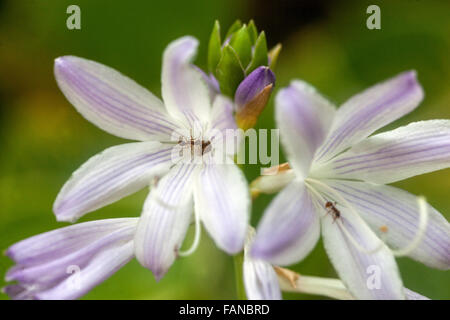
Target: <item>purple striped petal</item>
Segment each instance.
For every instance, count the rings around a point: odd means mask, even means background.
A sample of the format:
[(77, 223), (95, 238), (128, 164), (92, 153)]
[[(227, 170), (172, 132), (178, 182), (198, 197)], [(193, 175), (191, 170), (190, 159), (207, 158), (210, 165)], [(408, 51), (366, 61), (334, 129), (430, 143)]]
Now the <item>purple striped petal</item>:
[(314, 88), (301, 81), (293, 81), (290, 86), (279, 91), (276, 97), (276, 118), (282, 141), (286, 150), (289, 162), (300, 177), (307, 177), (311, 163), (315, 153), (322, 143), (327, 133), (334, 115), (334, 107), (325, 99), (316, 92)]
[(259, 259), (254, 259), (247, 255), (244, 257), (243, 270), (244, 284), (248, 301), (249, 300), (281, 300), (281, 291), (279, 285), (277, 276), (271, 264)]
[(135, 238), (135, 251), (138, 261), (145, 267), (151, 270), (157, 280), (161, 279), (168, 270), (174, 261), (180, 249), (190, 222), (192, 214), (192, 194), (193, 184), (197, 171), (196, 166), (192, 164), (180, 163), (172, 168), (158, 183), (157, 187), (152, 190), (146, 200), (138, 226)]
[[(74, 299), (86, 293), (98, 284), (107, 278), (133, 257), (133, 238), (138, 220), (137, 218), (129, 218), (125, 219), (112, 219), (88, 222), (56, 230), (33, 237), (20, 242), (9, 248), (7, 252), (18, 264), (9, 270), (6, 276), (6, 281), (18, 281), (18, 284), (9, 286), (4, 290), (14, 299)], [(77, 238), (81, 241), (77, 244)]]
[(226, 97), (222, 95), (217, 95), (214, 101), (211, 112), (210, 128), (213, 129), (218, 130), (221, 132), (225, 132), (226, 129), (237, 129), (236, 121), (234, 120), (233, 113), (233, 102)]
[(412, 123), (394, 130), (375, 135), (361, 142), (331, 161), (323, 171), (330, 176), (347, 179), (358, 179), (383, 184), (390, 183), (425, 173), (450, 167), (450, 120), (432, 120)]
[(197, 122), (208, 123), (211, 105), (209, 88), (202, 75), (197, 68), (190, 64), (196, 55), (198, 44), (198, 40), (189, 36), (185, 36), (169, 44), (164, 53), (162, 72), (162, 94), (164, 102), (168, 111), (172, 116), (185, 122), (188, 127), (193, 127), (199, 123)]
[(174, 131), (178, 130), (178, 125), (170, 119), (161, 101), (146, 89), (142, 87), (132, 80), (113, 69), (96, 62), (72, 56), (65, 56), (55, 59), (54, 72), (58, 85), (66, 97), (72, 104), (86, 119), (107, 132), (120, 137), (133, 140), (168, 140)]
[(256, 69), (249, 74), (240, 84), (237, 89), (235, 95), (235, 100), (237, 111), (240, 111), (245, 105), (251, 101), (264, 89), (269, 85), (275, 85), (275, 75), (268, 67), (262, 66)]
[[(341, 214), (338, 221), (335, 221), (331, 214), (326, 214), (321, 220), (323, 239), (325, 248), (331, 261), (339, 276), (346, 286), (352, 295), (358, 299), (379, 300), (393, 300), (405, 298), (402, 283), (394, 257), (391, 251), (382, 243), (380, 247), (380, 240), (364, 222), (363, 220), (356, 217), (345, 208), (338, 205)], [(343, 228), (347, 231), (361, 248), (357, 248), (355, 244), (348, 238)]]
[(233, 104), (231, 100), (221, 95), (216, 95), (211, 112), (211, 120), (209, 124), (209, 127), (205, 135), (206, 139), (211, 141), (214, 149), (214, 156), (219, 163), (224, 163), (225, 157), (236, 153), (240, 145), (241, 137), (240, 132), (236, 130), (237, 128), (236, 122), (233, 113)]
[[(339, 192), (345, 199), (351, 203), (372, 229), (376, 233), (392, 248), (401, 249), (408, 246), (417, 234), (420, 217), (418, 205), (416, 196), (395, 187), (348, 181), (334, 181), (330, 180), (326, 183)], [(450, 225), (442, 215), (432, 207), (428, 205), (428, 221), (427, 228), (421, 241), (416, 249), (409, 254), (410, 257), (434, 268), (445, 269), (450, 269)]]
[(8, 256), (21, 266), (30, 266), (54, 260), (57, 258), (82, 249), (94, 242), (97, 241), (119, 229), (125, 229), (137, 223), (137, 219), (131, 218), (124, 218), (122, 219), (111, 219), (92, 221), (69, 226), (44, 233), (21, 241), (9, 247), (5, 253)]
[(337, 113), (331, 129), (326, 140), (317, 153), (316, 160), (322, 162), (327, 161), (342, 151), (367, 137), (380, 128), (392, 122), (415, 109), (422, 100), (424, 95), (421, 87), (417, 80), (415, 71), (409, 71), (401, 74), (391, 79), (376, 85), (352, 97), (340, 107)]
[(200, 74), (201, 74), (202, 78), (207, 85), (209, 90), (210, 101), (212, 102), (219, 93), (220, 95), (220, 89), (218, 81), (212, 73), (206, 74), (203, 70), (198, 67), (194, 65), (192, 66), (196, 69), (197, 69)]
[(250, 208), (250, 197), (246, 180), (240, 169), (234, 164), (208, 164), (203, 167), (196, 184), (194, 192), (195, 209), (200, 216), (206, 229), (214, 240), (218, 247), (230, 254), (235, 254), (243, 249), (247, 229), (249, 220)]
[(74, 221), (86, 213), (95, 210), (118, 200), (150, 184), (152, 177), (159, 176), (167, 172), (172, 162), (172, 147), (158, 142), (138, 142), (112, 147), (93, 157), (80, 167), (64, 185), (55, 202), (53, 209), (58, 221)]
[(41, 300), (62, 300), (75, 299), (87, 293), (93, 288), (107, 279), (111, 276), (131, 260), (134, 256), (134, 245), (132, 241), (129, 241), (116, 247), (110, 248), (101, 252), (92, 259), (84, 268), (80, 269), (79, 273), (72, 275), (56, 286), (52, 288), (36, 294), (35, 297)]
[(276, 265), (287, 265), (295, 263), (303, 259), (315, 246), (319, 238), (320, 233), (319, 218), (314, 208), (312, 200), (303, 182), (293, 181), (275, 197), (266, 210), (262, 219), (258, 226), (251, 253), (254, 258), (260, 258)]

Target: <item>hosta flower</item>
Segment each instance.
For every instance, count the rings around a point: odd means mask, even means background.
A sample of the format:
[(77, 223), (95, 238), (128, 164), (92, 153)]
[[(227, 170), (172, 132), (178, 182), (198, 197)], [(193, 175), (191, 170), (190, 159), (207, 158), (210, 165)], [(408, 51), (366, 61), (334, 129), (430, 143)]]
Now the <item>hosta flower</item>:
[(16, 281), (17, 283), (6, 286), (3, 291), (13, 299), (75, 299), (85, 294), (95, 286), (104, 281), (134, 257), (134, 249), (133, 240), (139, 218), (116, 218), (82, 223), (44, 233), (19, 242), (13, 245), (6, 251), (6, 255), (15, 261), (16, 265), (10, 269), (6, 275), (6, 281)]
[(404, 254), (431, 267), (448, 270), (450, 263), (450, 225), (440, 213), (410, 193), (394, 187), (385, 185), (417, 175), (450, 167), (450, 120), (435, 120), (416, 122), (392, 131), (371, 135), (377, 130), (413, 110), (423, 98), (423, 92), (417, 81), (415, 72), (406, 72), (373, 87), (347, 100), (338, 110), (305, 82), (293, 81), (290, 86), (280, 91), (276, 98), (276, 117), (291, 169), (279, 171), (280, 181), (275, 183), (276, 176), (261, 177), (254, 184), (255, 192), (274, 191), (275, 187), (285, 186), (269, 206), (258, 227), (252, 250), (252, 257), (263, 259), (277, 265), (287, 265), (300, 261), (313, 249), (321, 232), (326, 250), (339, 276), (354, 296), (363, 299), (401, 299), (406, 296), (393, 254)]
[(89, 160), (76, 171), (62, 189), (54, 204), (54, 211), (59, 221), (73, 221), (86, 213), (107, 205), (143, 188), (150, 185), (154, 186), (146, 200), (135, 238), (135, 253), (140, 263), (152, 270), (156, 278), (162, 277), (179, 254), (180, 248), (191, 220), (194, 202), (197, 232), (195, 245), (198, 241), (200, 219), (220, 248), (231, 254), (240, 251), (243, 247), (249, 214), (249, 197), (245, 177), (232, 161), (218, 162), (223, 146), (223, 131), (237, 128), (232, 114), (234, 104), (222, 95), (215, 95), (213, 100), (200, 72), (191, 64), (199, 42), (191, 37), (184, 37), (170, 44), (164, 52), (162, 72), (162, 90), (163, 102), (144, 88), (118, 72), (98, 63), (71, 56), (58, 58), (55, 63), (55, 73), (58, 84), (67, 98), (84, 117), (107, 132), (120, 137), (139, 141), (109, 148)]

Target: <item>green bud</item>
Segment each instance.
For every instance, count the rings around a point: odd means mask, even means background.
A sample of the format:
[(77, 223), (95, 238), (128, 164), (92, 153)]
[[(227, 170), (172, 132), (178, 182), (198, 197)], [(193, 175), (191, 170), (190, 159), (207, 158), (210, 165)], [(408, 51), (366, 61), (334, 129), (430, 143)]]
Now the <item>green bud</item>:
[(238, 57), (243, 68), (246, 68), (250, 62), (252, 58), (252, 45), (249, 33), (246, 25), (244, 25), (232, 35), (230, 41), (230, 45), (235, 51)]
[(240, 20), (236, 20), (228, 30), (226, 34), (225, 39), (227, 39), (231, 37), (233, 33), (234, 34), (237, 31), (242, 27), (242, 22)]
[(248, 23), (248, 28), (249, 34), (252, 44), (255, 44), (256, 41), (258, 36), (258, 32), (255, 24), (253, 20), (250, 20), (249, 25)]
[(220, 32), (220, 26), (218, 21), (216, 19), (211, 36), (209, 41), (208, 50), (208, 68), (211, 73), (215, 73), (215, 69), (219, 62), (222, 54)]
[(234, 49), (230, 45), (226, 45), (222, 51), (222, 56), (217, 66), (215, 75), (219, 83), (220, 89), (223, 94), (233, 97), (236, 90), (239, 84), (244, 78), (244, 72), (242, 66), (236, 53)]
[(249, 74), (258, 67), (261, 66), (267, 66), (268, 64), (268, 53), (266, 39), (264, 31), (262, 31), (256, 41), (254, 48), (253, 56), (250, 65), (247, 67), (246, 72), (247, 76)]
[(267, 47), (266, 36), (263, 31), (259, 33), (257, 27), (252, 19), (247, 25), (238, 20), (231, 25), (226, 34), (225, 38), (221, 38), (219, 21), (215, 22), (210, 38), (208, 48), (208, 70), (215, 76), (219, 83), (220, 88), (223, 94), (234, 97), (235, 91), (241, 81), (257, 68), (263, 66), (268, 66), (271, 68), (275, 65), (281, 46), (277, 46), (269, 52)]

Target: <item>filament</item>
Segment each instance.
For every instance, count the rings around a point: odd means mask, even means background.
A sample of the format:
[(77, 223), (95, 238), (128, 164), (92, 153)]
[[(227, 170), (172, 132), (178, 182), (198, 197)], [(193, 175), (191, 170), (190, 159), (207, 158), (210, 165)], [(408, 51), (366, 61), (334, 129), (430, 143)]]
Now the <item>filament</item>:
[(183, 257), (188, 256), (194, 252), (198, 247), (200, 242), (201, 234), (201, 229), (200, 218), (198, 212), (198, 210), (194, 210), (195, 222), (195, 231), (194, 240), (191, 246), (188, 250), (184, 251), (179, 251), (178, 255)]
[(419, 208), (419, 212), (420, 216), (418, 229), (415, 236), (409, 245), (402, 249), (395, 250), (391, 249), (395, 256), (403, 256), (407, 255), (417, 248), (422, 240), (426, 230), (428, 222), (429, 214), (427, 207), (427, 203), (425, 197), (421, 196), (417, 198), (417, 203)]

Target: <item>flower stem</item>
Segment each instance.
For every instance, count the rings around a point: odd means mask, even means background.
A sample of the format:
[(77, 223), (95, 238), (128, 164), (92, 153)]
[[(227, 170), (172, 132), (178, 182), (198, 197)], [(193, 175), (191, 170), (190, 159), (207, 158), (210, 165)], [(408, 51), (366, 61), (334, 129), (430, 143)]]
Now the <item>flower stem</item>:
[(236, 283), (236, 287), (237, 299), (240, 300), (247, 300), (243, 281), (243, 253), (241, 252), (242, 253), (236, 254), (233, 258)]

